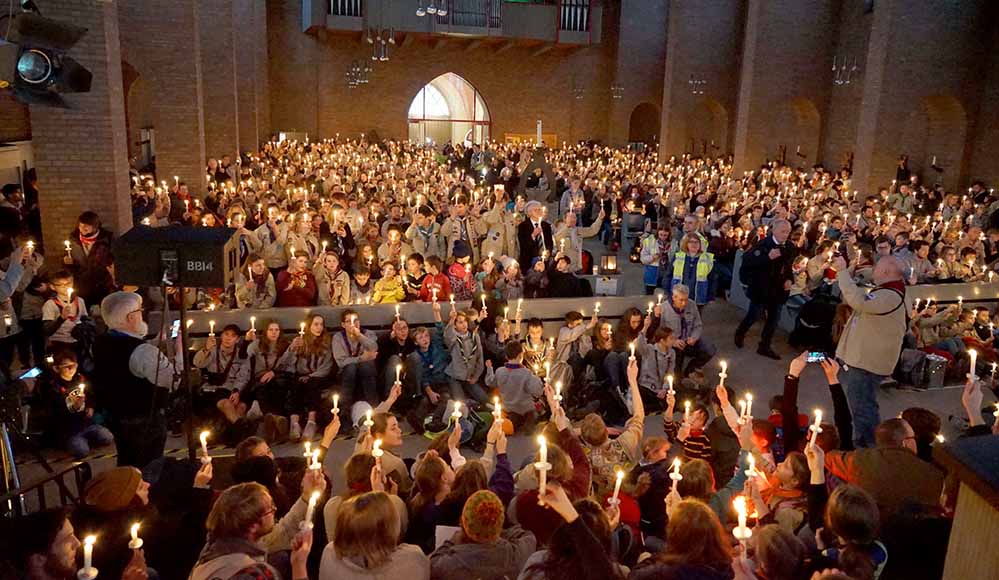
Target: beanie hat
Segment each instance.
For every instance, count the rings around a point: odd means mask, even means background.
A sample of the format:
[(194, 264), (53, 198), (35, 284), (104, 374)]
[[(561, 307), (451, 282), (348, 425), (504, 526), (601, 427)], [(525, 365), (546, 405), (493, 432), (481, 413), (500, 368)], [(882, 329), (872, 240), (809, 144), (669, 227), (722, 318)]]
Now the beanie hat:
[(465, 503), (461, 517), (461, 526), (466, 536), (471, 540), (477, 543), (485, 543), (497, 540), (502, 532), (504, 520), (504, 506), (497, 496), (490, 490), (480, 490), (469, 497)]
[(472, 253), (471, 248), (467, 242), (463, 240), (459, 240), (454, 243), (453, 247), (452, 254), (455, 258), (463, 258), (471, 256)]
[(99, 474), (88, 482), (84, 491), (84, 500), (86, 504), (92, 506), (101, 511), (108, 512), (117, 511), (125, 508), (130, 505), (142, 480), (141, 472), (137, 468), (128, 466), (114, 468)]

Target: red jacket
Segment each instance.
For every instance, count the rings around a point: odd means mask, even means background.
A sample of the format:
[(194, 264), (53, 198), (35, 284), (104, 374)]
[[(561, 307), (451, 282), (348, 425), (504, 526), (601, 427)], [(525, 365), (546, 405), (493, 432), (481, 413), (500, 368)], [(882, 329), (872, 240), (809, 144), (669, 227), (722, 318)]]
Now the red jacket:
[(420, 300), (426, 302), (432, 302), (433, 298), (433, 288), (437, 288), (437, 300), (442, 302), (448, 300), (451, 293), (451, 286), (447, 274), (439, 273), (436, 275), (426, 275), (422, 283), (420, 293)]
[[(275, 307), (298, 307), (315, 305), (318, 292), (316, 281), (311, 272), (301, 272), (294, 276), (286, 270), (282, 270), (277, 276), (275, 282), (277, 294)], [(287, 289), (294, 278), (295, 284), (291, 289)]]

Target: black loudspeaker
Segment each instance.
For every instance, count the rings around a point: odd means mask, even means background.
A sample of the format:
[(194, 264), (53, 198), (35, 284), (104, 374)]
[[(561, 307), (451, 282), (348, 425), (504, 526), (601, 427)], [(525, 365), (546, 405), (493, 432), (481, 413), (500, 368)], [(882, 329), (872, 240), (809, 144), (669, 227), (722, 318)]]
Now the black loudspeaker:
[(158, 286), (166, 279), (169, 284), (195, 288), (225, 288), (232, 282), (234, 273), (238, 270), (239, 244), (235, 228), (202, 228), (179, 226), (156, 228), (141, 225), (134, 227), (115, 240), (113, 247), (116, 281), (122, 284), (141, 286)]

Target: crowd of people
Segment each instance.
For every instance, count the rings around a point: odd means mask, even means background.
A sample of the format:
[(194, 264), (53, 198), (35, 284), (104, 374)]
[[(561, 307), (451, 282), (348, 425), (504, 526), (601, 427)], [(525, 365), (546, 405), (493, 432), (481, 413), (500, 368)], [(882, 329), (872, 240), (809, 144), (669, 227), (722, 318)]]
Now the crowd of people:
[[(995, 195), (978, 182), (962, 197), (924, 186), (901, 163), (895, 183), (866, 199), (851, 188), (849, 170), (796, 170), (777, 162), (736, 177), (729, 159), (657, 158), (655, 153), (581, 144), (547, 151), (547, 165), (535, 166), (527, 146), (434, 146), (362, 141), (268, 142), (258, 153), (209, 161), (203, 197), (177, 178), (170, 184), (133, 173), (133, 221), (149, 227), (231, 227), (239, 238), (239, 268), (230, 287), (176, 291), (125, 286), (116, 280), (111, 235), (94, 212), (84, 212), (57, 259), (45, 261), (19, 187), (5, 187), (0, 215), (8, 257), (0, 287), (4, 320), (0, 351), (4, 380), (30, 408), (29, 422), (45, 441), (83, 459), (95, 448), (116, 444), (119, 467), (91, 480), (78, 510), (48, 510), (19, 523), (12, 565), (29, 578), (64, 578), (77, 574), (78, 529), (101, 538), (93, 550), (102, 574), (132, 578), (389, 578), (405, 573), (427, 578), (811, 578), (878, 578), (883, 569), (920, 573), (920, 566), (887, 559), (889, 549), (913, 550), (909, 532), (917, 529), (942, 543), (921, 551), (922, 572), (939, 569), (955, 495), (927, 452), (940, 430), (940, 418), (921, 407), (882, 422), (875, 390), (909, 350), (938, 355), (973, 376), (997, 360), (991, 312), (905, 302), (907, 284), (992, 280), (999, 249)], [(795, 403), (805, 355), (792, 360), (783, 395), (770, 402), (769, 418), (758, 421), (727, 385), (712, 389), (702, 370), (718, 349), (703, 332), (702, 310), (729, 291), (734, 276), (744, 285), (751, 306), (733, 338), (740, 349), (755, 321), (766, 318), (757, 353), (779, 360), (770, 343), (784, 307), (805, 316), (832, 312), (803, 343), (827, 354), (822, 363), (829, 385), (835, 421), (811, 429)], [(571, 310), (553, 337), (522, 299), (590, 296), (594, 256), (582, 246), (591, 237), (641, 263), (649, 309), (629, 308), (617, 323)], [(144, 312), (183, 302), (189, 309), (245, 309), (261, 321), (248, 329), (230, 323), (185, 353), (179, 336), (169, 355), (150, 343)], [(191, 417), (217, 442), (237, 448), (232, 487), (212, 492), (212, 462), (191, 465), (162, 457), (167, 435)], [(330, 484), (314, 458), (274, 458), (269, 445), (303, 441), (323, 456), (338, 434), (358, 438), (343, 471), (348, 486), (315, 510)], [(365, 304), (430, 303), (435, 324), (412, 328), (399, 309), (389, 332), (380, 336), (363, 326)], [(268, 308), (346, 305), (335, 321), (310, 313), (289, 337)], [(981, 384), (972, 377), (963, 392), (971, 433), (984, 432)], [(506, 455), (507, 435), (544, 435), (539, 453), (514, 460)], [(402, 421), (433, 442), (416, 458), (401, 458)], [(643, 436), (646, 413), (663, 411), (666, 438)], [(186, 358), (195, 371), (193, 397), (176, 389)], [(130, 548), (128, 526), (141, 519), (146, 549)], [(462, 447), (482, 457), (464, 459)]]

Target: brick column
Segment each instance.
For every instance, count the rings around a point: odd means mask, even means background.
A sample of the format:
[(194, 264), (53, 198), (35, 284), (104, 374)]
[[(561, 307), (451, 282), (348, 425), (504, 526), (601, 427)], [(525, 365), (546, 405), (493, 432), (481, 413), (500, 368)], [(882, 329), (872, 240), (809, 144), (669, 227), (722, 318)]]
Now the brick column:
[(237, 8), (233, 0), (201, 0), (198, 6), (201, 48), (202, 83), (205, 131), (205, 147), (207, 156), (217, 158), (227, 154), (234, 156), (239, 147), (239, 102), (237, 94), (237, 71), (234, 28)]
[(255, 1), (241, 0), (233, 3), (233, 47), (235, 59), (238, 135), (238, 148), (243, 151), (257, 149), (258, 137), (257, 102), (257, 92), (259, 88), (256, 82), (255, 60), (257, 43), (266, 44), (266, 35), (258, 36), (255, 31), (254, 13), (256, 9)]
[(92, 87), (89, 93), (65, 95), (72, 108), (65, 109), (36, 106), (30, 108), (35, 166), (38, 171), (43, 232), (48, 256), (61, 256), (62, 242), (76, 226), (79, 214), (86, 210), (97, 211), (105, 226), (119, 234), (131, 227), (130, 201), (124, 105), (117, 13), (114, 3), (89, 0), (48, 0), (41, 7), (44, 13), (57, 20), (86, 27), (88, 32), (69, 54), (93, 73)]
[(175, 175), (188, 184), (194, 194), (205, 191), (204, 167), (206, 163), (199, 1), (195, 0), (120, 0), (119, 15), (122, 25), (122, 52), (128, 62), (136, 68), (140, 78), (149, 82), (154, 97), (152, 101), (157, 174), (158, 178), (171, 184)]

